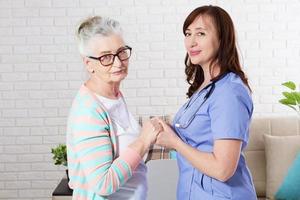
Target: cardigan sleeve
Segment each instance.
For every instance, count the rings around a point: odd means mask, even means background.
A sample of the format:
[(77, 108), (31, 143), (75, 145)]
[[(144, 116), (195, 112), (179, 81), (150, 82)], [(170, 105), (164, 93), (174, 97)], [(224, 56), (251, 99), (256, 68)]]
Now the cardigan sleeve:
[(114, 159), (114, 152), (112, 140), (110, 136), (110, 131), (112, 131), (111, 125), (109, 121), (107, 112), (100, 108), (93, 106), (86, 107), (78, 105), (71, 113), (69, 118), (68, 127), (70, 133), (68, 149), (68, 163), (69, 171), (72, 171), (70, 179), (73, 187), (89, 190), (102, 196), (106, 196), (113, 193), (132, 176), (132, 172), (137, 166), (141, 160), (140, 155), (132, 149), (128, 148), (118, 157)]

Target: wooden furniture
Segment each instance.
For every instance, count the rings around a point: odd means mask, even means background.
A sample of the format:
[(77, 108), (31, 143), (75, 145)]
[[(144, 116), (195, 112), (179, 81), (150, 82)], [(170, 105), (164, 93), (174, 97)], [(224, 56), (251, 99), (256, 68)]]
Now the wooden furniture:
[(72, 200), (72, 196), (73, 190), (68, 187), (68, 180), (66, 178), (62, 178), (60, 182), (55, 189), (52, 194), (52, 200)]

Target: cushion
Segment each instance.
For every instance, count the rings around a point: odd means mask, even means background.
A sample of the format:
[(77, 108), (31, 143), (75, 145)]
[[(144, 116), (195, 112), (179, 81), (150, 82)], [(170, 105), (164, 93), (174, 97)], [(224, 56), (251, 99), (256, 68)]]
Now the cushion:
[(276, 200), (280, 200), (291, 199), (300, 200), (300, 151), (299, 151), (296, 158), (293, 163), (291, 167), (289, 169), (286, 177), (285, 177), (283, 182), (276, 194), (275, 197)]
[(292, 164), (295, 158), (297, 153), (300, 149), (300, 135), (290, 136), (278, 136), (264, 135), (265, 148), (266, 160), (266, 194), (267, 198), (273, 199), (277, 190), (278, 190), (280, 185), (282, 184), (283, 180), (287, 173), (289, 168)]

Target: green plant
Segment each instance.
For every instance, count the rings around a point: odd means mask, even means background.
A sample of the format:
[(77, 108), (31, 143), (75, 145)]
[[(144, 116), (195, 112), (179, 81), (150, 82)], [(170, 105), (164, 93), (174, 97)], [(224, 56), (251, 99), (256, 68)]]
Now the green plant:
[(291, 91), (287, 92), (288, 91), (282, 92), (282, 93), (285, 98), (279, 100), (280, 103), (289, 107), (296, 111), (299, 116), (300, 116), (300, 94), (299, 90), (297, 93), (296, 88), (296, 84), (294, 82), (290, 81), (286, 82), (281, 84), (286, 87)]
[(51, 149), (51, 153), (53, 154), (53, 160), (56, 162), (53, 164), (58, 165), (62, 165), (67, 167), (67, 149), (65, 144), (60, 144), (56, 147)]

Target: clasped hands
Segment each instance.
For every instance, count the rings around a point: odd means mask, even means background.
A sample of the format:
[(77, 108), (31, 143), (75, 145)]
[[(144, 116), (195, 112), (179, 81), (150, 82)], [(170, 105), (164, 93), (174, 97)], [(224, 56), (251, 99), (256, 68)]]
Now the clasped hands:
[(155, 144), (163, 147), (176, 149), (175, 148), (175, 146), (179, 139), (177, 135), (173, 130), (171, 127), (171, 126), (161, 119), (157, 117), (155, 117), (150, 120), (151, 128), (152, 135), (155, 136), (154, 141), (153, 139), (152, 144)]

